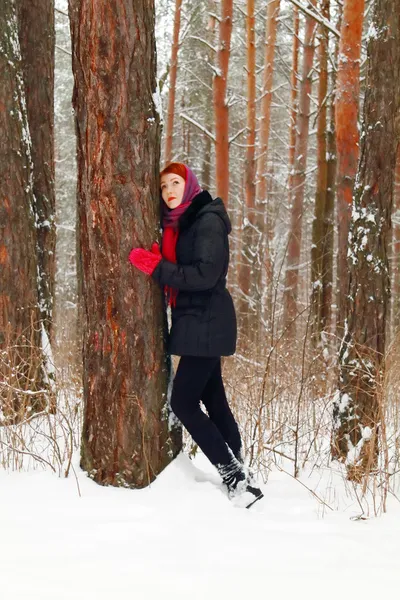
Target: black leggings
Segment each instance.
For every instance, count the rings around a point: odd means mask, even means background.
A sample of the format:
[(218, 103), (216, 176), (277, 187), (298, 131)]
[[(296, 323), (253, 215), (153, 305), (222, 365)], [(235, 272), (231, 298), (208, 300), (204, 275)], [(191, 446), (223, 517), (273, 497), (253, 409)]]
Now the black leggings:
[[(213, 465), (226, 465), (231, 462), (232, 456), (227, 445), (235, 456), (239, 455), (241, 448), (241, 440), (238, 427), (228, 404), (222, 379), (220, 357), (205, 357), (183, 356), (180, 360), (173, 384), (171, 399), (171, 408)], [(200, 400), (205, 405), (209, 417), (200, 409)]]

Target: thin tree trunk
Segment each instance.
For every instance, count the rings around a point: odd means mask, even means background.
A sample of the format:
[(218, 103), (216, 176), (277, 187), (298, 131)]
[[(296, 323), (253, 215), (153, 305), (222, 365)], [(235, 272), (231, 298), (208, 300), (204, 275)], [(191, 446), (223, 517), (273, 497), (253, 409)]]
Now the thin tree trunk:
[(0, 263), (2, 273), (0, 291), (0, 349), (2, 353), (0, 364), (0, 406), (3, 418), (0, 424), (17, 422), (25, 417), (28, 410), (32, 413), (46, 408), (46, 395), (42, 346), (42, 329), (37, 282), (39, 273), (38, 266), (38, 244), (36, 222), (37, 209), (33, 189), (33, 179), (31, 146), (24, 87), (15, 0), (4, 0), (0, 14), (0, 221)]
[(176, 0), (175, 7), (175, 11), (173, 37), (171, 52), (171, 56), (169, 76), (168, 112), (166, 133), (165, 150), (165, 163), (168, 164), (172, 159), (173, 132), (176, 90), (176, 86), (178, 62), (179, 36), (180, 32), (180, 25), (182, 0)]
[(32, 144), (33, 180), (33, 192), (35, 197), (36, 219), (38, 246), (39, 291), (41, 318), (50, 343), (53, 342), (52, 328), (54, 303), (56, 227), (55, 220), (55, 193), (54, 180), (55, 174), (54, 151), (54, 57), (55, 45), (54, 0), (18, 0), (18, 24), (28, 121)]
[[(211, 188), (211, 164), (213, 148), (213, 142), (210, 136), (206, 135), (204, 138), (204, 152), (202, 164), (202, 188), (208, 190)], [(214, 14), (215, 8), (215, 0), (208, 0), (209, 20), (207, 28), (206, 38), (210, 45), (214, 45), (216, 19)], [(209, 99), (207, 95), (206, 102), (206, 127), (207, 131), (211, 132), (213, 127), (213, 109), (209, 105)], [(207, 48), (206, 53), (208, 65), (211, 65), (214, 59), (214, 54), (211, 48)], [(207, 72), (207, 78), (206, 83), (211, 89), (213, 84), (213, 77), (211, 69), (210, 67)]]
[(358, 113), (360, 86), (360, 65), (361, 41), (365, 0), (344, 0), (340, 37), (335, 108), (336, 122), (337, 168), (337, 203), (338, 237), (337, 290), (337, 330), (341, 337), (343, 329), (345, 299), (348, 288), (347, 253), (351, 203), (359, 155)]
[[(330, 89), (332, 90), (329, 101), (329, 125), (327, 131), (327, 177), (326, 208), (324, 218), (324, 249), (322, 263), (322, 303), (321, 320), (324, 331), (330, 334), (334, 334), (333, 327), (332, 303), (333, 301), (333, 267), (334, 261), (333, 257), (334, 245), (334, 212), (336, 188), (336, 166), (337, 162), (336, 149), (335, 124), (335, 105), (336, 71), (332, 67)], [(334, 41), (334, 63), (337, 64), (337, 58), (339, 46), (339, 40), (335, 36)], [(341, 15), (339, 18), (337, 29), (340, 30), (340, 23)]]
[(216, 143), (215, 142), (216, 174), (216, 188), (217, 196), (221, 197), (227, 207), (229, 196), (229, 109), (226, 96), (227, 92), (227, 84), (230, 53), (230, 46), (232, 27), (233, 0), (221, 0), (221, 17), (219, 23), (219, 41), (216, 59), (216, 66), (213, 85), (213, 97)]
[(298, 109), (298, 72), (299, 50), (299, 26), (300, 22), (299, 15), (299, 10), (297, 6), (293, 6), (293, 27), (294, 33), (293, 37), (292, 58), (291, 83), (290, 102), (290, 117), (289, 140), (288, 171), (289, 169), (288, 188), (290, 191), (293, 187), (293, 181), (295, 154), (296, 134), (296, 128)]
[(258, 336), (259, 325), (260, 289), (260, 277), (261, 273), (260, 260), (260, 246), (261, 236), (260, 221), (256, 212), (255, 159), (256, 117), (256, 72), (255, 33), (255, 11), (254, 0), (247, 0), (247, 15), (246, 19), (247, 41), (247, 142), (244, 178), (245, 182), (245, 195), (244, 220), (241, 235), (241, 252), (239, 266), (239, 286), (241, 290), (240, 296), (239, 313), (244, 337), (256, 341)]
[[(312, 70), (315, 46), (314, 37), (317, 22), (311, 17), (307, 15), (305, 27), (304, 50), (302, 73), (302, 77), (297, 125), (298, 134), (296, 144), (294, 172), (289, 193), (291, 200), (291, 219), (289, 235), (287, 259), (283, 300), (284, 310), (284, 327), (287, 328), (289, 338), (295, 335), (295, 319), (297, 315), (297, 300), (299, 280), (299, 266), (301, 245), (303, 206), (308, 147), (310, 100), (312, 81)], [(311, 5), (315, 6), (317, 0), (313, 0)]]
[(372, 24), (373, 35), (369, 37), (367, 51), (368, 68), (361, 139), (360, 161), (355, 185), (350, 229), (347, 267), (349, 272), (349, 290), (346, 296), (346, 328), (339, 356), (340, 371), (339, 390), (334, 407), (334, 435), (332, 448), (334, 456), (346, 462), (349, 478), (358, 481), (366, 474), (375, 468), (378, 450), (379, 423), (382, 419), (381, 406), (384, 371), (385, 339), (386, 324), (390, 295), (390, 282), (388, 264), (388, 238), (391, 226), (391, 221), (396, 154), (400, 131), (400, 5), (398, 0), (394, 11), (393, 2), (385, 0), (376, 0)]
[(179, 439), (171, 438), (168, 425), (167, 391), (168, 373), (163, 342), (166, 324), (160, 291), (148, 276), (133, 269), (128, 260), (130, 248), (138, 246), (149, 248), (157, 235), (159, 220), (159, 165), (160, 135), (159, 118), (153, 98), (156, 88), (156, 63), (154, 32), (154, 2), (98, 0), (95, 7), (90, 0), (70, 0), (69, 5), (72, 37), (74, 85), (73, 104), (76, 116), (78, 163), (78, 208), (84, 303), (83, 344), (83, 375), (85, 407), (82, 444), (81, 465), (97, 483), (141, 488), (152, 481), (179, 450)]
[[(262, 97), (261, 103), (259, 156), (257, 166), (257, 174), (258, 184), (257, 195), (260, 202), (266, 201), (266, 172), (268, 157), (268, 148), (270, 132), (271, 113), (272, 91), (277, 25), (277, 21), (280, 9), (280, 0), (272, 0), (267, 7), (266, 35), (265, 44), (265, 52), (263, 72)], [(292, 94), (297, 92), (296, 82), (292, 80), (293, 85)], [(297, 61), (297, 51), (293, 59)], [(294, 38), (294, 44), (298, 44), (296, 38)], [(295, 71), (297, 72), (297, 62)], [(293, 63), (293, 70), (295, 66)]]
[[(311, 299), (312, 321), (312, 338), (314, 345), (318, 347), (321, 345), (324, 328), (323, 313), (324, 290), (323, 289), (324, 275), (323, 271), (326, 239), (326, 227), (328, 166), (327, 161), (327, 104), (328, 82), (328, 62), (327, 52), (329, 40), (327, 28), (320, 24), (319, 49), (319, 78), (318, 101), (317, 148), (317, 185), (312, 229), (311, 264), (311, 284), (312, 288)], [(329, 20), (329, 0), (322, 0), (321, 11), (322, 16)]]
[(393, 290), (392, 325), (391, 329), (393, 337), (397, 335), (400, 325), (400, 142), (398, 143), (397, 152), (394, 188), (394, 210), (392, 248), (392, 263)]

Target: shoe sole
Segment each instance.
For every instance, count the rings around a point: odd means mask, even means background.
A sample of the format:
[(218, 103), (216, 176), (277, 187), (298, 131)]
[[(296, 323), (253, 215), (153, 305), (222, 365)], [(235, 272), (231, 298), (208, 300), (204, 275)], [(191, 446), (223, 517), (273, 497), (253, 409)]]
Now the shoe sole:
[(261, 495), (260, 495), (254, 499), (251, 503), (246, 506), (247, 509), (251, 508), (257, 501), (261, 500), (264, 496), (262, 493)]

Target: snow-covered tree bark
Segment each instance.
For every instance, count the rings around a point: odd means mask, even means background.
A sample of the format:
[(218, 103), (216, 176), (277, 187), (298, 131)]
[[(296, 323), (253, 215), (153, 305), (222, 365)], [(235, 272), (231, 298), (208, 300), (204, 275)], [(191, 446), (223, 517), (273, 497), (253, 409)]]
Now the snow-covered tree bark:
[(344, 0), (340, 36), (335, 106), (337, 157), (337, 210), (338, 232), (337, 285), (337, 326), (342, 334), (345, 301), (348, 285), (347, 256), (348, 238), (352, 197), (354, 182), (356, 176), (359, 153), (358, 115), (359, 107), (361, 42), (365, 0)]
[[(315, 44), (314, 35), (316, 26), (316, 22), (311, 16), (307, 15), (306, 20), (304, 38), (304, 51), (302, 69), (302, 77), (299, 95), (299, 111), (297, 117), (297, 133), (294, 172), (289, 191), (291, 202), (291, 218), (289, 236), (283, 301), (284, 311), (284, 325), (287, 329), (289, 335), (293, 337), (295, 332), (295, 320), (298, 314), (297, 301), (299, 282), (299, 267), (302, 233), (303, 204), (304, 198), (309, 136), (310, 102), (312, 83), (312, 70), (314, 58)], [(316, 6), (316, 0), (312, 0), (312, 5)]]
[(47, 406), (46, 389), (42, 343), (45, 336), (40, 316), (38, 286), (40, 275), (38, 267), (37, 209), (33, 189), (33, 170), (31, 146), (24, 87), (15, 0), (4, 0), (0, 12), (0, 232), (0, 258), (1, 272), (0, 307), (0, 423), (16, 422), (35, 412), (42, 410)]
[(52, 329), (53, 317), (55, 273), (55, 244), (56, 240), (54, 170), (54, 55), (55, 47), (54, 0), (17, 0), (19, 37), (21, 50), (22, 64), (29, 128), (32, 144), (33, 180), (33, 192), (35, 196), (35, 203), (38, 245), (39, 291), (41, 318), (50, 342), (53, 341)]
[(400, 1), (396, 0), (396, 8), (390, 0), (376, 0), (368, 42), (368, 68), (361, 138), (360, 159), (353, 197), (350, 227), (347, 267), (349, 274), (349, 289), (346, 295), (345, 332), (340, 351), (340, 373), (339, 388), (334, 407), (334, 426), (333, 455), (346, 462), (349, 478), (357, 480), (375, 468), (378, 450), (379, 423), (382, 417), (382, 381), (384, 370), (385, 334), (390, 294), (390, 282), (388, 268), (388, 239), (390, 231), (397, 146), (400, 134)]
[[(321, 24), (319, 39), (319, 76), (318, 99), (317, 148), (317, 186), (312, 229), (311, 264), (311, 299), (312, 321), (312, 339), (315, 346), (319, 346), (322, 341), (322, 337), (326, 324), (324, 320), (325, 311), (324, 302), (326, 294), (324, 292), (324, 283), (326, 283), (324, 271), (325, 263), (324, 258), (327, 251), (326, 244), (330, 240), (326, 230), (328, 206), (328, 168), (327, 145), (327, 105), (328, 83), (328, 30)], [(321, 13), (325, 18), (329, 20), (329, 0), (322, 0)]]
[(140, 246), (148, 248), (159, 235), (159, 179), (160, 126), (156, 90), (156, 66), (153, 1), (99, 0), (95, 5), (89, 0), (69, 0), (72, 40), (74, 81), (73, 105), (75, 109), (78, 159), (78, 209), (82, 288), (84, 307), (83, 330), (83, 378), (85, 403), (81, 465), (97, 483), (139, 488), (148, 485), (178, 452), (180, 439), (170, 434), (167, 398), (169, 367), (165, 357), (164, 338), (166, 324), (161, 291), (147, 275), (133, 269), (128, 260), (130, 248)]

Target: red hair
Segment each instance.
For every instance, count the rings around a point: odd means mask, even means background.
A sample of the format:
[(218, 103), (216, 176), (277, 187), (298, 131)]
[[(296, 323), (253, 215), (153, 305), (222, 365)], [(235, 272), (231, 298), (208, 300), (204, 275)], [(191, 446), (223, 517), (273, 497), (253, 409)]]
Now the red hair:
[(164, 175), (172, 173), (176, 174), (180, 176), (186, 181), (187, 177), (186, 166), (182, 163), (177, 162), (173, 162), (169, 164), (160, 172), (160, 178)]

